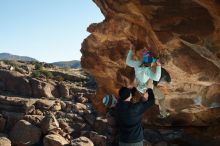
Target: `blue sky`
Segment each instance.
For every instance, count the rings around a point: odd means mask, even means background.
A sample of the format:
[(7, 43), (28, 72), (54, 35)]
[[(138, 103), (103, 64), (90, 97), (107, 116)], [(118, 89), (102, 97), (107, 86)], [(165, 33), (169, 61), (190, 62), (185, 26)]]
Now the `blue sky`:
[(92, 0), (0, 0), (0, 53), (6, 52), (17, 55), (28, 56), (32, 57), (40, 61), (48, 62), (63, 61), (75, 60), (79, 60), (81, 56), (80, 50), (83, 39), (87, 37), (89, 34), (86, 30), (89, 25), (93, 23), (101, 22), (104, 18), (99, 9)]

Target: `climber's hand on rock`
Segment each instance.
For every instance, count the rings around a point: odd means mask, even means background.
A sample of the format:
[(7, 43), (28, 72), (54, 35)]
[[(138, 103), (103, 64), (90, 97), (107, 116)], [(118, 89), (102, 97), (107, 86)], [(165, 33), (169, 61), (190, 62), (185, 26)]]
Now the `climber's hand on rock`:
[(149, 96), (148, 92), (145, 92), (142, 98), (142, 101), (147, 101)]
[(157, 58), (156, 64), (157, 66), (161, 66), (161, 64), (159, 60)]
[(144, 47), (143, 50), (143, 52), (148, 52), (149, 51), (147, 47)]
[(135, 51), (135, 48), (133, 44), (131, 42), (130, 46), (130, 50)]

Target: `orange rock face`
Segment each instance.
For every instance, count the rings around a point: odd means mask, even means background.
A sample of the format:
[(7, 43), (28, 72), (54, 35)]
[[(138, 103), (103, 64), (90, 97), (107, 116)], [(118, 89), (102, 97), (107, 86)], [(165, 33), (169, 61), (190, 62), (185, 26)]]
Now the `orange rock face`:
[(138, 55), (138, 50), (142, 49), (143, 45), (150, 47), (152, 52), (160, 57), (163, 66), (172, 78), (170, 84), (158, 84), (166, 95), (166, 104), (169, 110), (178, 113), (185, 109), (198, 105), (207, 108), (220, 106), (220, 4), (218, 0), (140, 0), (93, 0), (97, 5), (105, 17), (102, 23), (92, 24), (87, 28), (91, 34), (84, 41), (81, 49), (82, 55), (81, 62), (83, 68), (94, 76), (98, 84), (97, 95), (93, 102), (96, 107), (99, 111), (104, 111), (102, 100), (103, 95), (108, 94), (113, 94), (117, 95), (118, 89), (122, 86), (130, 86), (134, 78), (134, 72), (132, 68), (126, 66), (125, 61), (129, 48), (130, 41), (136, 46), (136, 59), (140, 59)]

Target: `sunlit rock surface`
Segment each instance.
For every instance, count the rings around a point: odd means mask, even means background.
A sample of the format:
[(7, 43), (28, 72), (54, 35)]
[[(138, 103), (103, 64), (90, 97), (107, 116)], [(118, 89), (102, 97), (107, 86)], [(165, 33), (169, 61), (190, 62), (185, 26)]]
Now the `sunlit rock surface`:
[[(130, 86), (134, 77), (134, 73), (132, 68), (126, 66), (125, 61), (127, 53), (129, 49), (129, 42), (132, 42), (136, 47), (136, 52), (135, 59), (141, 59), (137, 52), (145, 45), (149, 46), (156, 55), (159, 56), (164, 68), (169, 74), (172, 82), (159, 84), (159, 86), (166, 96), (166, 105), (173, 114), (173, 118), (177, 115), (182, 115), (188, 117), (188, 120), (193, 117), (194, 123), (189, 120), (186, 125), (195, 124), (201, 125), (209, 123), (209, 111), (211, 110), (220, 106), (220, 2), (217, 0), (129, 0), (93, 0), (100, 9), (105, 18), (102, 22), (89, 25), (88, 30), (91, 34), (83, 41), (81, 50), (82, 54), (81, 62), (83, 68), (89, 72), (95, 77), (98, 84), (97, 91), (97, 95), (93, 102), (96, 107), (99, 111), (104, 111), (104, 107), (101, 103), (104, 94), (113, 94), (117, 95), (118, 89), (122, 86)], [(214, 121), (219, 119), (218, 113), (210, 115)], [(206, 122), (203, 118), (200, 123), (197, 116), (204, 113)], [(182, 120), (181, 119), (175, 123), (180, 124)]]

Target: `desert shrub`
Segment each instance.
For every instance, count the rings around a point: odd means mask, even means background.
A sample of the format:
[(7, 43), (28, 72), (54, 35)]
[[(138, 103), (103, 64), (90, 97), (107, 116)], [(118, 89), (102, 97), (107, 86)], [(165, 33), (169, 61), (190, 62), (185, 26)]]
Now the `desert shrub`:
[(53, 74), (51, 74), (53, 73), (46, 70), (42, 70), (41, 73), (46, 76), (46, 78), (50, 79), (54, 78)]
[(35, 78), (39, 78), (41, 76), (41, 72), (38, 70), (36, 70), (32, 72), (31, 76)]
[(54, 77), (55, 80), (60, 81), (64, 81), (64, 78), (62, 76), (58, 75)]
[(43, 64), (36, 62), (35, 65), (35, 70), (43, 70)]
[(14, 60), (4, 60), (4, 63), (11, 66), (16, 67), (17, 67), (16, 61)]
[(39, 78), (40, 76), (44, 76), (48, 79), (53, 79), (54, 77), (52, 73), (46, 70), (37, 70), (33, 71), (31, 76), (35, 78)]

